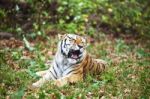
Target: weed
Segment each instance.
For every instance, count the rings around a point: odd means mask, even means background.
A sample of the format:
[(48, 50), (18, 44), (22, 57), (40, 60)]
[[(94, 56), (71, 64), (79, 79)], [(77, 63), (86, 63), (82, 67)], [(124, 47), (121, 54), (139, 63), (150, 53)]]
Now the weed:
[(24, 49), (17, 48), (3, 49), (0, 52), (0, 60), (1, 64), (0, 69), (0, 98), (10, 97), (16, 99), (26, 98), (28, 99), (33, 98), (37, 98), (44, 99), (48, 97), (53, 98), (71, 99), (82, 98), (84, 99), (89, 98), (137, 98), (139, 97), (144, 99), (148, 99), (150, 95), (148, 94), (150, 93), (149, 74), (150, 74), (149, 69), (150, 64), (148, 60), (148, 54), (146, 53), (144, 48), (140, 48), (135, 45), (131, 48), (122, 40), (118, 40), (110, 41), (104, 36), (102, 36), (103, 41), (99, 42), (95, 42), (90, 45), (87, 50), (95, 57), (105, 59), (108, 63), (108, 67), (106, 71), (99, 75), (88, 75), (83, 82), (79, 82), (75, 84), (69, 85), (59, 88), (55, 86), (50, 82), (46, 84), (40, 88), (36, 90), (30, 90), (30, 86), (34, 79), (39, 79), (35, 74), (36, 71), (48, 69), (45, 63), (48, 59), (52, 59), (52, 55), (47, 55), (47, 51), (49, 52), (56, 51), (56, 47), (50, 47), (52, 46), (56, 46), (57, 38), (47, 38), (47, 42), (43, 43), (37, 40), (33, 46), (34, 50), (30, 50), (30, 42), (26, 40), (23, 42), (26, 42)]

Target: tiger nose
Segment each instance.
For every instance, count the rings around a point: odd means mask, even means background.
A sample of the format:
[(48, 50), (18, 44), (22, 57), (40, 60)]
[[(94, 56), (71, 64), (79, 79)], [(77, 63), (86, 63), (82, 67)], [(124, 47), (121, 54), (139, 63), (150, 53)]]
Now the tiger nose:
[(78, 50), (79, 50), (79, 49), (78, 45), (74, 44), (71, 48), (71, 49)]

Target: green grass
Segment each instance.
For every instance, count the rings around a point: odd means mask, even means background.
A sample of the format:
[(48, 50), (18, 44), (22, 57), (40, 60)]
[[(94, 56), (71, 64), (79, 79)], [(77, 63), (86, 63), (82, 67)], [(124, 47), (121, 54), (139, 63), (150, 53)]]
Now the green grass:
[[(132, 99), (136, 98), (147, 99), (150, 97), (150, 77), (149, 79), (150, 72), (149, 68), (150, 64), (150, 59), (149, 61), (150, 56), (149, 49), (142, 46), (143, 45), (129, 44), (131, 45), (126, 44), (124, 40), (120, 39), (115, 39), (112, 41), (110, 41), (108, 36), (102, 35), (98, 43), (97, 40), (93, 43), (87, 48), (88, 52), (92, 55), (97, 58), (101, 58), (107, 61), (109, 65), (107, 70), (100, 75), (94, 75), (96, 76), (88, 75), (84, 82), (79, 82), (75, 84), (71, 85), (67, 85), (61, 88), (56, 87), (50, 82), (46, 84), (42, 87), (38, 89), (31, 89), (30, 87), (32, 83), (38, 79), (34, 73), (37, 71), (49, 68), (45, 64), (46, 60), (52, 59), (52, 54), (56, 51), (57, 47), (56, 42), (57, 44), (57, 38), (51, 37), (43, 41), (37, 40), (31, 43), (34, 43), (33, 50), (30, 50), (31, 45), (27, 45), (17, 48), (8, 48), (4, 47), (4, 48), (0, 50), (0, 98), (2, 99), (8, 97), (12, 99), (19, 99), (23, 98), (32, 99), (37, 98), (44, 99), (50, 97), (53, 99), (60, 99), (58, 98), (67, 99), (71, 99), (82, 98), (84, 99), (89, 98), (93, 98), (97, 99), (102, 98), (127, 98)], [(27, 44), (29, 43), (24, 43)]]

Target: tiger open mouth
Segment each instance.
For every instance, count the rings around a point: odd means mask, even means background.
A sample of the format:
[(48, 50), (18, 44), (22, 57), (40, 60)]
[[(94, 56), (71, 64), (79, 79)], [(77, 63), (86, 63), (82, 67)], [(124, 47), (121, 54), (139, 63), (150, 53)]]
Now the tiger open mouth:
[(70, 50), (68, 54), (68, 57), (73, 59), (77, 59), (81, 57), (81, 54), (80, 50)]

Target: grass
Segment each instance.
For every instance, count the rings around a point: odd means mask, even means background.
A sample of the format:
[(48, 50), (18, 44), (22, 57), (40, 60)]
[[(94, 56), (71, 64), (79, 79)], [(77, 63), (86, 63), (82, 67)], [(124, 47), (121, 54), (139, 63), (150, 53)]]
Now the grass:
[[(16, 47), (8, 46), (4, 40), (1, 40), (1, 43), (3, 43), (3, 47), (0, 51), (0, 98), (2, 99), (6, 98), (15, 99), (22, 99), (20, 98), (31, 99), (38, 98), (43, 99), (47, 99), (49, 96), (53, 99), (61, 98), (62, 99), (72, 99), (81, 98), (85, 99), (88, 98), (92, 98), (96, 99), (103, 98), (133, 98), (150, 99), (150, 77), (149, 79), (150, 71), (150, 52), (149, 48), (145, 47), (142, 45), (135, 43), (127, 44), (124, 39), (119, 39), (111, 38), (105, 35), (101, 35), (99, 40), (95, 40), (87, 49), (90, 54), (94, 57), (103, 59), (107, 61), (109, 65), (108, 69), (100, 75), (94, 75), (96, 76), (88, 75), (84, 82), (79, 82), (75, 84), (71, 85), (67, 85), (61, 88), (56, 87), (50, 82), (46, 84), (42, 87), (38, 89), (31, 89), (30, 87), (32, 83), (38, 79), (34, 73), (37, 71), (49, 68), (45, 64), (46, 60), (51, 60), (53, 55), (57, 51), (56, 45), (58, 41), (56, 37), (48, 37), (44, 40), (39, 38), (34, 41), (31, 41), (28, 46), (28, 40), (22, 41), (26, 45), (20, 44), (22, 45)], [(13, 45), (19, 43), (16, 41)], [(32, 45), (32, 50), (29, 49)]]

